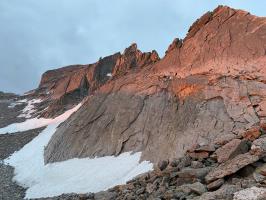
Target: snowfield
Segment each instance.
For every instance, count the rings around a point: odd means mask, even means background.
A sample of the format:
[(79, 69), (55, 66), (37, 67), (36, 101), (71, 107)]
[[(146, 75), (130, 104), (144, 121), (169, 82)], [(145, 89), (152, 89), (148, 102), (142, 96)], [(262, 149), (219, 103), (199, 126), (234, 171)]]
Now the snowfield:
[(0, 128), (0, 134), (12, 133), (29, 130), (38, 128), (46, 126), (52, 124), (58, 124), (64, 121), (74, 112), (82, 105), (80, 104), (75, 107), (67, 111), (63, 114), (53, 119), (41, 118), (37, 118), (27, 119), (26, 121), (19, 123), (15, 123), (7, 126), (3, 128)]
[(121, 154), (117, 157), (109, 156), (91, 159), (87, 158), (79, 159), (76, 158), (61, 162), (44, 165), (43, 155), (45, 147), (56, 130), (57, 126), (66, 119), (82, 105), (80, 103), (79, 105), (61, 115), (54, 119), (46, 119), (40, 118), (30, 119), (24, 122), (11, 125), (5, 128), (0, 129), (0, 133), (22, 131), (48, 125), (40, 134), (29, 143), (23, 147), (20, 151), (16, 152), (3, 162), (14, 167), (15, 169), (15, 173), (14, 180), (20, 185), (28, 188), (26, 192), (25, 199), (56, 196), (65, 193), (79, 193), (96, 192), (105, 190), (119, 184), (123, 184), (127, 181), (142, 173), (152, 170), (153, 166), (150, 162), (146, 161), (139, 163), (141, 153), (132, 154), (129, 152)]

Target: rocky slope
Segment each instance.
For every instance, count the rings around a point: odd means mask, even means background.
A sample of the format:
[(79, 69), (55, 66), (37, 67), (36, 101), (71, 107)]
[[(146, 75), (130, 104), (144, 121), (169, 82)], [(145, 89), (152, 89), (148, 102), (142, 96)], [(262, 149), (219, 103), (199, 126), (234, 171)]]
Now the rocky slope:
[[(81, 108), (59, 127), (45, 148), (44, 157), (46, 163), (61, 161), (77, 157), (90, 157), (114, 155), (130, 151), (142, 151), (142, 159), (152, 161), (158, 167), (153, 171), (138, 177), (125, 185), (116, 187), (100, 193), (79, 195), (75, 194), (63, 195), (52, 199), (200, 199), (204, 200), (219, 199), (229, 199), (242, 200), (245, 194), (259, 194), (249, 199), (265, 199), (265, 188), (266, 123), (266, 18), (254, 16), (247, 12), (219, 5), (214, 11), (206, 13), (193, 24), (184, 40), (176, 39), (170, 45), (164, 57), (160, 59), (155, 51), (142, 53), (134, 43), (123, 52), (102, 58), (97, 63), (86, 65), (76, 65), (48, 71), (43, 74), (39, 87), (22, 97), (0, 94), (0, 106), (5, 107), (18, 99), (42, 99), (41, 103), (36, 104), (36, 112), (31, 116), (53, 117), (57, 116), (81, 101), (84, 102)], [(9, 110), (10, 116), (0, 114), (0, 127), (16, 121), (16, 117), (26, 105), (20, 104)], [(3, 152), (8, 154), (14, 150), (2, 148)]]
[(207, 13), (193, 24), (184, 40), (175, 39), (168, 49), (164, 58), (157, 62), (150, 64), (138, 70), (131, 72), (107, 82), (87, 98), (82, 108), (57, 130), (45, 150), (45, 162), (52, 162), (60, 161), (76, 157), (90, 157), (110, 155), (116, 155), (128, 151), (141, 151), (143, 159), (156, 163), (164, 159), (172, 159), (182, 157), (189, 148), (196, 145), (214, 144), (218, 140), (225, 137), (233, 139), (265, 121), (265, 96), (265, 89), (266, 37), (266, 19), (254, 16), (244, 11), (232, 9), (228, 7), (220, 6), (212, 12)]
[(170, 161), (164, 160), (159, 162), (154, 171), (143, 174), (130, 181), (124, 185), (120, 185), (103, 192), (84, 194), (65, 194), (58, 197), (44, 199), (56, 200), (71, 199), (110, 200), (120, 200), (147, 199), (151, 200), (155, 199), (172, 200), (232, 200), (262, 200), (266, 199), (266, 135), (266, 124), (245, 132), (234, 139), (226, 137), (217, 140), (214, 145), (198, 145), (188, 150), (184, 157)]

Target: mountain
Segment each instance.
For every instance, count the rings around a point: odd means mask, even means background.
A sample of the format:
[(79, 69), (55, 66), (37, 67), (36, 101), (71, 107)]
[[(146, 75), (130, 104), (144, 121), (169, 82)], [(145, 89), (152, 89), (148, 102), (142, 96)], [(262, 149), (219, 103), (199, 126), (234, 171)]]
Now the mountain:
[[(159, 58), (156, 51), (142, 52), (133, 44), (120, 53), (101, 58), (96, 63), (85, 65), (74, 65), (48, 71), (43, 74), (39, 86), (23, 96), (0, 93), (0, 106), (5, 111), (1, 114), (0, 127), (4, 127), (10, 123), (25, 121), (20, 131), (24, 132), (25, 124), (29, 127), (29, 122), (34, 121), (30, 125), (35, 135), (42, 131), (44, 125), (49, 127), (40, 133), (46, 142), (42, 143), (40, 138), (34, 141), (38, 147), (36, 151), (41, 152), (41, 161), (55, 170), (58, 164), (76, 162), (80, 158), (96, 158), (125, 155), (129, 152), (141, 152), (141, 161), (154, 163), (154, 170), (141, 175), (124, 184), (105, 191), (81, 195), (77, 194), (63, 195), (52, 199), (198, 199), (202, 200), (221, 199), (266, 199), (266, 167), (266, 48), (266, 18), (255, 16), (245, 11), (224, 6), (220, 6), (211, 12), (207, 12), (192, 25), (184, 39), (175, 38), (168, 48), (163, 58)], [(6, 132), (13, 129), (12, 125), (1, 130)], [(29, 151), (23, 150), (27, 153), (16, 154), (25, 156)], [(38, 180), (34, 186), (41, 187)], [(3, 137), (9, 138), (8, 134)]]
[(211, 144), (225, 136), (235, 138), (254, 126), (264, 123), (265, 117), (265, 67), (266, 60), (265, 53), (266, 45), (265, 36), (266, 30), (265, 19), (254, 16), (245, 11), (232, 9), (228, 7), (221, 6), (210, 12), (206, 13), (191, 26), (185, 40), (175, 39), (168, 49), (164, 58), (111, 80), (107, 82), (86, 99), (82, 107), (56, 131), (45, 150), (45, 159), (46, 163), (61, 161), (76, 157), (88, 157), (118, 155), (123, 152), (134, 151), (142, 151), (142, 160), (149, 160), (156, 163), (162, 160), (182, 157), (191, 146), (199, 144)]

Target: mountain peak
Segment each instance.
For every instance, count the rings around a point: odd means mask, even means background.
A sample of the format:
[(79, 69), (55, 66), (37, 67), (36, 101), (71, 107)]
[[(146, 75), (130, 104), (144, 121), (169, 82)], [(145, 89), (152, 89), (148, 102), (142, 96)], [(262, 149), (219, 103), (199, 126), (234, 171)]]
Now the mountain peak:
[(189, 29), (187, 34), (184, 40), (186, 40), (192, 37), (201, 29), (207, 24), (215, 18), (219, 18), (219, 23), (223, 23), (229, 19), (237, 13), (241, 14), (242, 15), (247, 15), (250, 13), (242, 10), (240, 10), (234, 9), (227, 6), (224, 6), (220, 5), (212, 11), (209, 11), (207, 12), (193, 23)]

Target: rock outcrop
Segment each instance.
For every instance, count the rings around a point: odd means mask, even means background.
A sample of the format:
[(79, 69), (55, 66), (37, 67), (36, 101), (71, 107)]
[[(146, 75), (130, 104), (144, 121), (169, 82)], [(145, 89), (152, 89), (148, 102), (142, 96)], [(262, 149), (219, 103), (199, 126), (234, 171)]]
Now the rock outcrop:
[(130, 47), (126, 48), (123, 54), (118, 53), (99, 59), (99, 61), (93, 64), (85, 65), (75, 65), (47, 71), (43, 74), (38, 88), (34, 92), (35, 96), (37, 94), (42, 97), (50, 100), (49, 107), (42, 115), (44, 117), (48, 117), (55, 116), (72, 107), (76, 103), (81, 101), (84, 97), (93, 93), (98, 88), (110, 80), (127, 73), (132, 70), (137, 70), (156, 62), (160, 59), (156, 51), (144, 53), (137, 49), (137, 44), (132, 44)]
[[(265, 134), (261, 132), (259, 137), (255, 140), (250, 142), (245, 151), (234, 151), (230, 158), (221, 164), (217, 158), (217, 152), (224, 151), (227, 147), (232, 145), (232, 141), (238, 144), (235, 149), (239, 149), (239, 144), (245, 144), (247, 141), (244, 134), (236, 140), (229, 141), (222, 145), (205, 145), (197, 144), (194, 148), (187, 151), (184, 157), (177, 159), (160, 161), (153, 171), (140, 175), (123, 185), (119, 185), (107, 190), (98, 193), (80, 194), (68, 194), (48, 199), (52, 200), (75, 199), (104, 200), (114, 200), (133, 199), (144, 200), (163, 199), (167, 200), (174, 199), (203, 200), (225, 199), (232, 200), (263, 200), (266, 196), (266, 163)], [(206, 153), (207, 156), (203, 158), (200, 153)], [(264, 127), (264, 125), (258, 128)], [(194, 152), (196, 154), (190, 154)], [(198, 157), (193, 155), (199, 155)]]
[[(193, 24), (184, 40), (175, 39), (168, 49), (164, 58), (158, 61), (157, 53), (140, 54), (134, 45), (127, 49), (123, 55), (118, 57), (118, 66), (114, 66), (113, 71), (118, 75), (94, 91), (93, 95), (89, 95), (82, 107), (63, 124), (58, 129), (45, 149), (45, 163), (65, 160), (76, 157), (89, 157), (115, 155), (128, 151), (142, 151), (142, 158), (156, 163), (166, 158), (170, 159), (182, 157), (186, 151), (196, 144), (205, 145), (222, 145), (233, 139), (241, 137), (247, 131), (263, 123), (266, 119), (266, 65), (266, 19), (262, 17), (256, 17), (244, 11), (232, 9), (225, 6), (221, 6), (206, 14)], [(201, 155), (203, 159), (209, 156), (209, 152), (193, 152), (194, 157)], [(231, 159), (238, 150), (233, 150), (225, 159)], [(123, 73), (120, 67), (131, 70)], [(132, 70), (133, 66), (139, 66), (137, 70)]]

